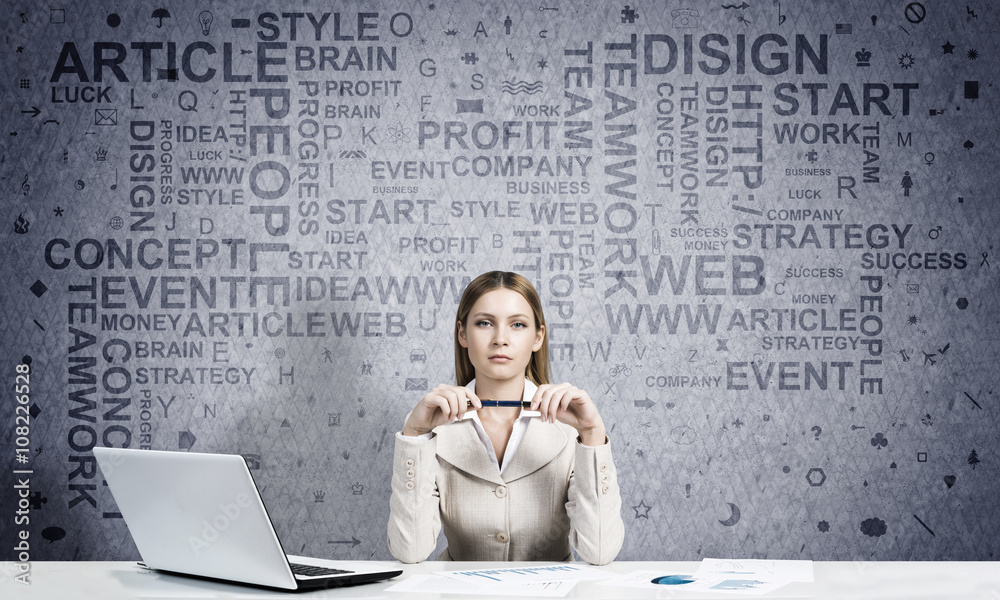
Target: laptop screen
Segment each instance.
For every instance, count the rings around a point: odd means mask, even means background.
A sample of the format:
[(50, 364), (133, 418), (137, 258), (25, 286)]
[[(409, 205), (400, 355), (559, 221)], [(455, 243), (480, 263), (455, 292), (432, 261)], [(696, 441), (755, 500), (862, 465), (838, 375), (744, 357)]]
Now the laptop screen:
[(296, 584), (284, 553), (245, 461), (242, 456), (94, 447), (94, 454), (144, 562), (151, 568), (295, 590)]

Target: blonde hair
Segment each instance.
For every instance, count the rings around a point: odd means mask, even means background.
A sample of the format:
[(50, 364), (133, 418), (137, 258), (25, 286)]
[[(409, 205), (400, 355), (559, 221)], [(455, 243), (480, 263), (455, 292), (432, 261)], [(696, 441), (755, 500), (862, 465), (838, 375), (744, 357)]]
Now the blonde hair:
[[(473, 306), (485, 293), (498, 289), (510, 289), (522, 295), (531, 307), (534, 316), (536, 331), (545, 327), (545, 320), (540, 299), (536, 290), (529, 280), (521, 275), (513, 272), (491, 271), (477, 277), (466, 287), (458, 307), (455, 328), (455, 364), (457, 385), (464, 386), (475, 378), (475, 369), (469, 357), (468, 350), (459, 344), (459, 327), (468, 327), (467, 320)], [(540, 350), (533, 352), (526, 370), (526, 377), (536, 385), (549, 384), (550, 363), (548, 349), (548, 336), (546, 330)]]

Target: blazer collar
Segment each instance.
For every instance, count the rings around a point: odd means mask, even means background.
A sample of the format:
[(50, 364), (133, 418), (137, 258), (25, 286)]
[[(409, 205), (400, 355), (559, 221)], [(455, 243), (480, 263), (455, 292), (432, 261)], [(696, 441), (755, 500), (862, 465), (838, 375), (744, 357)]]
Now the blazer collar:
[[(537, 418), (530, 419), (527, 429), (511, 463), (507, 466), (503, 478), (487, 454), (487, 450), (480, 439), (470, 417), (438, 428), (437, 455), (455, 467), (472, 475), (497, 484), (505, 484), (533, 473), (555, 459), (570, 440), (559, 426), (543, 423)], [(526, 378), (523, 399), (529, 400), (534, 396), (537, 386)], [(521, 417), (538, 415), (537, 411), (521, 410)], [(474, 380), (467, 386), (474, 389)]]
[(526, 431), (512, 462), (506, 467), (504, 478), (508, 483), (531, 474), (548, 464), (557, 457), (569, 441), (566, 435), (558, 425), (544, 423), (539, 419), (535, 418), (530, 420)]
[(501, 485), (505, 483), (496, 467), (487, 454), (487, 450), (480, 439), (471, 420), (465, 419), (439, 427), (435, 430), (437, 434), (437, 443), (436, 452), (439, 457), (458, 469), (466, 472), (481, 479)]

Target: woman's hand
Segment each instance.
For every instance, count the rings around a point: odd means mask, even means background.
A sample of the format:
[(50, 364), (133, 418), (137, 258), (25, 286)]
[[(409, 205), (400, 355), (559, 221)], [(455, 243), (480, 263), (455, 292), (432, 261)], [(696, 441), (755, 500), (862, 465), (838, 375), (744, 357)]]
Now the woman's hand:
[(553, 422), (557, 420), (572, 426), (577, 430), (583, 444), (591, 446), (604, 445), (606, 438), (606, 429), (596, 406), (586, 392), (568, 383), (548, 384), (539, 386), (531, 401), (531, 409), (540, 412), (543, 421)]
[(428, 433), (440, 425), (455, 421), (461, 418), (467, 410), (467, 401), (471, 401), (475, 409), (482, 408), (481, 402), (474, 392), (466, 387), (441, 384), (425, 395), (409, 415), (402, 431), (403, 435), (416, 436)]

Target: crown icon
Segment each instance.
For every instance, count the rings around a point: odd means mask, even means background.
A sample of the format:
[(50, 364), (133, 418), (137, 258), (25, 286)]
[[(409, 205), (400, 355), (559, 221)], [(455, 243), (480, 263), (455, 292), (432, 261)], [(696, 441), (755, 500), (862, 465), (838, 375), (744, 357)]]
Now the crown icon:
[(96, 152), (96, 160), (99, 161), (106, 161), (107, 151), (107, 150), (101, 147), (100, 146)]
[(445, 34), (449, 36), (454, 36), (458, 34), (458, 31), (455, 29), (450, 29), (445, 31)]
[(352, 486), (352, 491), (353, 495), (362, 495), (363, 493), (364, 487), (361, 483), (357, 483)]
[(864, 48), (863, 47), (860, 51), (855, 53), (855, 56), (857, 60), (857, 66), (861, 67), (865, 67), (870, 66), (870, 61), (872, 53)]
[(314, 492), (314, 496), (315, 500), (316, 503), (320, 503), (324, 502), (325, 492), (319, 490)]

